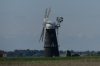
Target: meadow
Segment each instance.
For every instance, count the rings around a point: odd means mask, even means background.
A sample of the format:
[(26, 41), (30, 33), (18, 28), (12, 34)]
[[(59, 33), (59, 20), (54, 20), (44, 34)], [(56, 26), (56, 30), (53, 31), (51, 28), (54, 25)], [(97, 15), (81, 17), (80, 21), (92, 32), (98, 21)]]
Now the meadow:
[(100, 57), (98, 56), (92, 56), (94, 57), (90, 56), (91, 57), (85, 56), (87, 57), (54, 57), (50, 58), (46, 57), (39, 57), (25, 58), (0, 58), (0, 66), (100, 66)]

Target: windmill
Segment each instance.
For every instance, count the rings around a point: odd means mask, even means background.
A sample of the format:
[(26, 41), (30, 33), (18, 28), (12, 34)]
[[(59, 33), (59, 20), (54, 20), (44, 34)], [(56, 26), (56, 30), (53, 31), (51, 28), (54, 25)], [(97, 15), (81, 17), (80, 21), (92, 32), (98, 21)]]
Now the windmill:
[(49, 9), (47, 8), (45, 12), (44, 20), (42, 32), (40, 38), (39, 42), (41, 39), (43, 41), (44, 39), (44, 57), (48, 57), (59, 56), (59, 53), (58, 46), (59, 48), (57, 38), (58, 32), (60, 25), (60, 24), (63, 20), (63, 16), (62, 18), (61, 16), (57, 17), (56, 21), (57, 19), (57, 23), (56, 23), (52, 21), (50, 21), (48, 20), (51, 9), (50, 7)]

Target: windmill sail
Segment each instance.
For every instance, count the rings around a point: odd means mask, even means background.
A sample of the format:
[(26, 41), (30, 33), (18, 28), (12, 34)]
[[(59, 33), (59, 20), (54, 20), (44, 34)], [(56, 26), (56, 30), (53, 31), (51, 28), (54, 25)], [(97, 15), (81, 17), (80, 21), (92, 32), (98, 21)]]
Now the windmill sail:
[(41, 34), (39, 41), (40, 42), (41, 38), (43, 42), (44, 36), (44, 31), (46, 24), (46, 23), (48, 20), (49, 15), (51, 10), (51, 8), (47, 9), (45, 11), (44, 19), (43, 28)]
[(40, 42), (41, 38), (43, 42), (44, 32), (44, 26), (41, 33), (41, 35), (39, 41)]

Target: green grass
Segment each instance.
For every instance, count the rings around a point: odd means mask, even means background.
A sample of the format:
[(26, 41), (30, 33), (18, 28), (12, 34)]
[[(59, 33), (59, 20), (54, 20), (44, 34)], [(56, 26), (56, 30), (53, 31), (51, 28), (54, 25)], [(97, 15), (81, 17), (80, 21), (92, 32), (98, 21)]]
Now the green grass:
[(100, 57), (98, 56), (87, 56), (83, 57), (35, 57), (29, 58), (31, 57), (27, 58), (0, 58), (0, 66), (100, 66)]
[(98, 60), (99, 61), (100, 60), (100, 56), (87, 56), (83, 57), (35, 57), (29, 58), (31, 57), (27, 58), (0, 58), (0, 61), (60, 61), (65, 60), (63, 61), (67, 60), (66, 61), (74, 60), (78, 60), (76, 61), (80, 60), (78, 61), (83, 60)]

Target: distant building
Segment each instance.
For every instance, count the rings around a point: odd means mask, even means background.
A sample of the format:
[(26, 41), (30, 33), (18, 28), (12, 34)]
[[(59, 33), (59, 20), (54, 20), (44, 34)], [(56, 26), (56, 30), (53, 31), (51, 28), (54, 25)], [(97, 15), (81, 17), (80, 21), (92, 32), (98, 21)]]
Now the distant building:
[(7, 55), (8, 54), (3, 54), (3, 58), (4, 56), (6, 59)]
[(71, 57), (71, 53), (68, 49), (66, 52), (66, 57)]
[(0, 49), (0, 57), (3, 57), (3, 53)]

